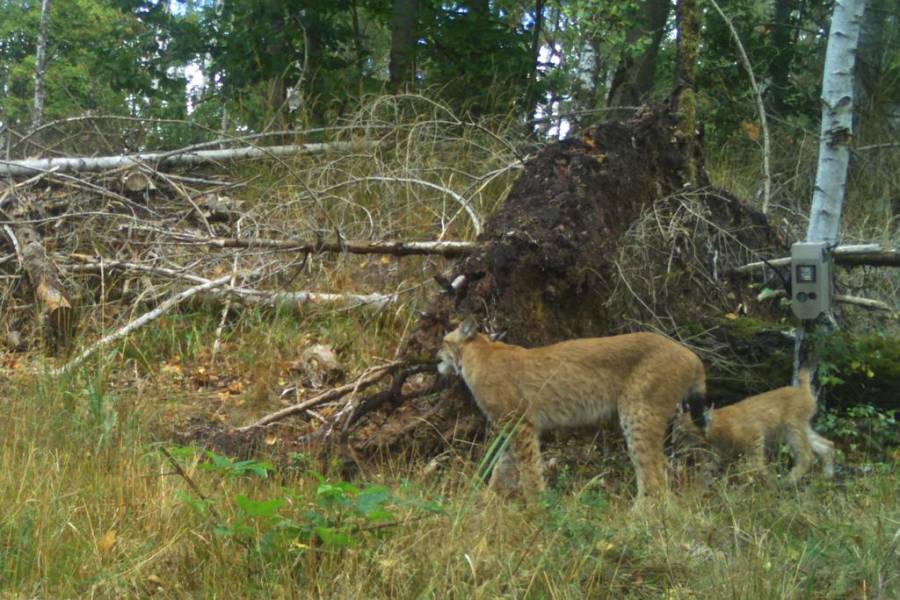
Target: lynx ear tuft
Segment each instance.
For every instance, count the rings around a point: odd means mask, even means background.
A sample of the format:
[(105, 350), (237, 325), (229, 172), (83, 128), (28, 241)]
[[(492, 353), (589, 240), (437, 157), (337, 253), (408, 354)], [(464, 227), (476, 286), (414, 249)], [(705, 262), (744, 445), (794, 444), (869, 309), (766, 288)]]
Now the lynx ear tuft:
[(476, 335), (477, 331), (477, 323), (473, 317), (468, 317), (460, 324), (459, 329), (460, 335), (462, 339), (467, 340), (472, 338)]

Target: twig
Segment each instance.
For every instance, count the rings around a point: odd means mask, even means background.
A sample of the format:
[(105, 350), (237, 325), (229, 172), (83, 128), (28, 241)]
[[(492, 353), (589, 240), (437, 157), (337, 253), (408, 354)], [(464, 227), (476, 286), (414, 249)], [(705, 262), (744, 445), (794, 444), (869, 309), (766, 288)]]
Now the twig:
[(446, 187), (422, 179), (406, 177), (382, 176), (365, 176), (351, 178), (333, 185), (321, 191), (326, 192), (344, 186), (367, 181), (390, 182), (414, 184), (430, 188), (441, 192), (449, 196), (456, 202), (467, 212), (475, 230), (476, 238), (481, 232), (481, 226), (480, 221), (471, 206), (468, 200), (454, 191)]
[(761, 125), (763, 140), (764, 199), (761, 210), (763, 214), (767, 214), (771, 196), (770, 144), (770, 139), (766, 112), (761, 92), (758, 85), (749, 59), (738, 34), (731, 21), (722, 10), (716, 0), (709, 0), (716, 11), (725, 22), (738, 48), (744, 67), (748, 74), (755, 97)]
[(133, 321), (127, 324), (115, 332), (104, 337), (90, 346), (77, 356), (61, 367), (51, 371), (52, 376), (60, 376), (79, 366), (90, 356), (97, 351), (122, 338), (150, 322), (158, 318), (182, 302), (199, 293), (205, 292), (227, 284), (231, 277), (230, 274), (214, 280), (210, 280), (202, 284), (187, 289), (171, 297), (152, 310), (145, 313)]
[(890, 142), (886, 143), (883, 143), (867, 145), (858, 147), (853, 150), (857, 151), (857, 152), (900, 147), (900, 142)]
[(168, 450), (163, 445), (158, 448), (168, 460), (177, 473), (188, 485), (194, 492), (206, 505), (209, 509), (211, 514), (221, 521), (222, 517), (214, 505), (212, 505), (208, 498), (190, 476), (184, 470), (181, 466)]
[(367, 388), (383, 379), (399, 367), (408, 363), (402, 361), (396, 361), (369, 370), (354, 382), (329, 390), (301, 403), (290, 406), (265, 416), (251, 424), (237, 429), (237, 431), (242, 432), (261, 427), (299, 413), (303, 413), (307, 410), (324, 403), (341, 397), (352, 392)]
[[(227, 318), (229, 312), (231, 307), (231, 297), (225, 299), (225, 302), (221, 314), (219, 323), (215, 335), (215, 340), (212, 347), (211, 356), (211, 361), (214, 365), (221, 343), (221, 338)], [(239, 253), (235, 252), (233, 257), (232, 270), (232, 276), (229, 283), (229, 287), (235, 286), (238, 269), (238, 263)], [(241, 226), (241, 220), (239, 219), (236, 225), (236, 231), (238, 236), (240, 236)]]

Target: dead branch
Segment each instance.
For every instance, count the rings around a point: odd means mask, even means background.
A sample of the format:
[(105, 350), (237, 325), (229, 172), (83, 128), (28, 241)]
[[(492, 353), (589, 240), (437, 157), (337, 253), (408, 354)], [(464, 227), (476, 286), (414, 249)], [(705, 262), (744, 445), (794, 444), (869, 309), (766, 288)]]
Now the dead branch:
[(296, 414), (304, 412), (316, 406), (342, 397), (349, 393), (367, 388), (382, 380), (399, 368), (409, 363), (403, 361), (396, 361), (371, 369), (353, 382), (331, 389), (303, 402), (285, 408), (265, 416), (251, 424), (237, 429), (240, 433), (270, 424)]
[[(275, 291), (259, 290), (227, 283), (214, 289), (202, 290), (215, 297), (226, 295), (246, 305), (288, 309), (295, 309), (308, 304), (334, 304), (354, 306), (370, 306), (379, 309), (398, 300), (398, 294), (388, 294), (372, 293), (368, 294), (315, 292), (311, 291)], [(70, 254), (70, 258), (83, 264), (67, 266), (69, 270), (75, 272), (101, 272), (105, 269), (119, 270), (124, 272), (133, 271), (148, 273), (172, 279), (178, 279), (202, 285), (210, 283), (210, 279), (181, 270), (77, 254)]]
[(301, 154), (315, 154), (338, 150), (346, 150), (357, 146), (351, 143), (340, 142), (262, 147), (249, 147), (219, 150), (207, 150), (193, 151), (177, 154), (166, 152), (154, 152), (115, 156), (93, 157), (71, 157), (32, 159), (12, 161), (0, 160), (0, 176), (17, 176), (28, 175), (53, 169), (63, 172), (101, 171), (143, 163), (193, 165), (225, 160), (256, 159)]
[[(881, 266), (900, 267), (900, 248), (889, 248), (885, 249), (876, 244), (866, 244), (862, 245), (848, 245), (835, 247), (832, 251), (835, 263), (842, 266)], [(741, 266), (728, 271), (728, 275), (745, 275), (767, 267), (766, 262), (758, 261)], [(767, 261), (770, 267), (780, 267), (789, 265), (791, 261), (790, 256)]]
[(202, 284), (187, 289), (171, 297), (152, 310), (145, 313), (116, 331), (102, 338), (90, 346), (77, 356), (61, 367), (51, 371), (52, 376), (60, 376), (81, 365), (90, 356), (97, 351), (122, 338), (150, 322), (160, 317), (181, 303), (194, 295), (214, 289), (228, 283), (231, 278), (230, 274), (214, 280), (209, 280)]
[(477, 242), (457, 241), (407, 241), (393, 240), (371, 241), (361, 240), (317, 241), (300, 240), (246, 239), (214, 237), (206, 237), (186, 231), (176, 231), (140, 225), (125, 225), (122, 227), (132, 230), (143, 230), (167, 236), (181, 243), (225, 249), (230, 248), (265, 249), (313, 253), (327, 252), (361, 254), (387, 254), (400, 256), (415, 255), (438, 255), (448, 257), (456, 257), (471, 254), (481, 245)]
[[(897, 315), (897, 309), (880, 300), (840, 294), (833, 294), (833, 301), (855, 305), (870, 309), (883, 310), (888, 312), (895, 316)], [(765, 298), (780, 298), (787, 297), (787, 293), (784, 289), (779, 289), (766, 294)], [(758, 297), (759, 300), (765, 299), (761, 293)]]
[(433, 363), (423, 363), (401, 370), (394, 378), (390, 389), (377, 392), (360, 400), (354, 407), (347, 417), (343, 430), (347, 430), (358, 422), (369, 413), (378, 409), (386, 403), (392, 401), (398, 403), (406, 401), (433, 393), (438, 387), (437, 381), (424, 388), (404, 395), (402, 389), (405, 382), (412, 375), (436, 370)]
[(867, 298), (839, 294), (835, 294), (834, 299), (839, 302), (851, 304), (871, 309), (882, 310), (889, 312), (896, 316), (897, 310), (886, 303), (878, 300)]

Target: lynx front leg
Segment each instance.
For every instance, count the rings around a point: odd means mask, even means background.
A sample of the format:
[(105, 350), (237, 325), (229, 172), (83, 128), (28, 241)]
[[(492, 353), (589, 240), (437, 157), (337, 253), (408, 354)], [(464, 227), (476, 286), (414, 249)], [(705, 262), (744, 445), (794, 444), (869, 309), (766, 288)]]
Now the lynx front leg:
[(490, 484), (492, 488), (499, 492), (509, 489), (510, 483), (517, 485), (522, 494), (527, 498), (544, 491), (545, 485), (543, 478), (538, 432), (534, 426), (526, 422), (521, 422), (515, 427), (506, 453), (497, 464), (492, 475)]

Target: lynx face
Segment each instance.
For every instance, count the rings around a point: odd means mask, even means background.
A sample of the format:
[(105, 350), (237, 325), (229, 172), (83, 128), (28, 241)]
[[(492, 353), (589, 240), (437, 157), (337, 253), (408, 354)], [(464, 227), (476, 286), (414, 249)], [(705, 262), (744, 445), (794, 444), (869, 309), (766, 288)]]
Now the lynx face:
[(471, 318), (446, 335), (437, 356), (441, 374), (460, 374), (482, 412), (494, 423), (515, 427), (508, 451), (496, 466), (490, 484), (498, 492), (517, 488), (529, 496), (544, 489), (539, 439), (540, 432), (550, 429), (598, 425), (602, 420), (618, 417), (637, 476), (639, 498), (665, 490), (665, 459), (663, 448), (667, 424), (681, 401), (691, 395), (702, 397), (705, 392), (705, 376), (701, 360), (686, 347), (658, 334), (641, 333), (603, 338), (575, 339), (539, 348), (530, 349), (491, 340), (478, 332), (475, 322)]
[(440, 361), (437, 368), (440, 374), (445, 376), (453, 374), (462, 375), (462, 366), (461, 345), (465, 342), (472, 339), (477, 334), (477, 328), (474, 321), (468, 319), (460, 325), (460, 327), (449, 333), (444, 337), (441, 348), (438, 352), (437, 357)]

